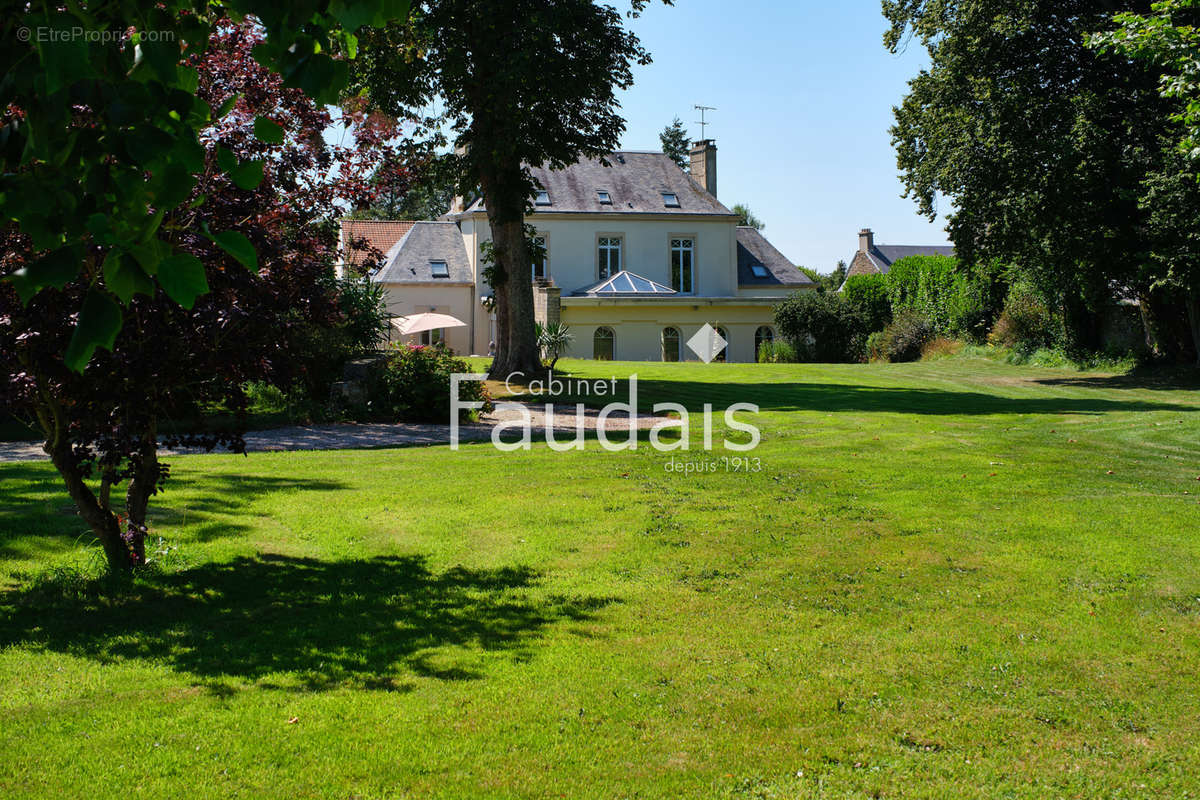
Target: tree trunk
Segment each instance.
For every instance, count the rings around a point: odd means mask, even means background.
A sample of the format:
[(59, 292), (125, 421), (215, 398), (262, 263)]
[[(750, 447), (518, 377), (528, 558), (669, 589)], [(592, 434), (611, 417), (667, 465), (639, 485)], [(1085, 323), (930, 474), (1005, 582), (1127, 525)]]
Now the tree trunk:
[(126, 494), (127, 523), (124, 537), (133, 565), (141, 565), (145, 563), (145, 541), (147, 532), (146, 517), (149, 499), (157, 493), (160, 474), (157, 452), (156, 430), (152, 427), (144, 436), (139, 447), (139, 451), (132, 464), (132, 472)]
[(117, 574), (128, 571), (134, 566), (130, 551), (121, 533), (119, 521), (115, 514), (103, 508), (95, 494), (89, 489), (72, 454), (70, 444), (64, 438), (57, 441), (47, 441), (44, 449), (64, 481), (68, 492), (81, 516), (96, 536), (104, 550), (110, 570)]
[(523, 216), (502, 214), (499, 209), (499, 201), (493, 202), (487, 195), (487, 183), (484, 183), (485, 200), (488, 210), (496, 268), (500, 272), (502, 284), (494, 287), (497, 301), (497, 352), (489, 373), (493, 379), (504, 380), (515, 373), (523, 373), (525, 380), (541, 372), (541, 368), (534, 327), (531, 267), (525, 243)]
[(1189, 325), (1191, 331), (1193, 344), (1196, 352), (1196, 364), (1200, 367), (1200, 294), (1195, 291), (1190, 291), (1186, 294), (1185, 301)]

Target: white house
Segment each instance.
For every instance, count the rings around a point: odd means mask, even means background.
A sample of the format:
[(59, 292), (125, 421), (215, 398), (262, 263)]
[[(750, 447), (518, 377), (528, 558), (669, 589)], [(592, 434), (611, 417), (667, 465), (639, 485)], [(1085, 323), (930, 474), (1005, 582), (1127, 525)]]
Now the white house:
[[(755, 361), (758, 343), (774, 338), (773, 306), (792, 291), (814, 288), (814, 284), (753, 228), (738, 226), (738, 218), (716, 199), (716, 145), (709, 139), (692, 146), (690, 177), (661, 152), (615, 151), (603, 160), (583, 160), (564, 170), (532, 169), (540, 187), (527, 222), (534, 226), (546, 250), (545, 262), (534, 265), (536, 315), (541, 321), (560, 319), (575, 335), (567, 356), (627, 360), (687, 360), (694, 357), (684, 344), (705, 323), (713, 325), (730, 344), (723, 356), (731, 361)], [(486, 213), (480, 198), (468, 203), (460, 201), (441, 220), (412, 223), (389, 248), (383, 267), (371, 277), (387, 287), (390, 310), (399, 316), (434, 310), (466, 321), (467, 326), (423, 334), (427, 343), (443, 336), (448, 345), (462, 353), (487, 353), (496, 333), (489, 302), (492, 293), (482, 276), (481, 245), (491, 238)], [(343, 222), (343, 238), (375, 235), (376, 246), (384, 249), (377, 233), (393, 223)]]

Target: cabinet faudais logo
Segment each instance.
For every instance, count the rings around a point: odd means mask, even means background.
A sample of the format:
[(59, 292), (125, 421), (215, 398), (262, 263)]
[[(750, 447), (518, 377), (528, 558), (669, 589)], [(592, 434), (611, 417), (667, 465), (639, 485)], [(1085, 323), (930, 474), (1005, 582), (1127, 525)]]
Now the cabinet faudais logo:
[(687, 342), (687, 346), (705, 363), (711, 363), (727, 347), (728, 343), (710, 324), (706, 323)]
[[(655, 403), (652, 408), (653, 416), (638, 416), (638, 375), (629, 376), (628, 402), (611, 402), (601, 407), (594, 419), (594, 431), (601, 447), (608, 451), (637, 450), (640, 431), (647, 430), (650, 447), (662, 452), (691, 450), (691, 419), (689, 410), (681, 404), (672, 402)], [(495, 404), (495, 413), (504, 420), (492, 427), (491, 441), (498, 450), (531, 449), (534, 424), (530, 407), (527, 403), (500, 402)], [(546, 443), (555, 451), (585, 449), (587, 409), (583, 403), (562, 404), (559, 413), (573, 421), (568, 430), (574, 433), (573, 438), (558, 438), (555, 427), (555, 404), (551, 402), (544, 406)], [(751, 403), (734, 403), (723, 410), (723, 421), (727, 432), (748, 435), (748, 441), (731, 440), (727, 435), (722, 437), (721, 445), (726, 451), (743, 452), (754, 450), (762, 439), (757, 426), (738, 418), (737, 414), (759, 414), (759, 406)], [(464, 411), (482, 409), (484, 402), (460, 400), (460, 386), (465, 381), (485, 381), (488, 375), (481, 373), (455, 373), (451, 375), (450, 441), (452, 449), (458, 449), (460, 438), (459, 420)], [(705, 402), (702, 406), (701, 447), (705, 452), (714, 450), (714, 405)], [(724, 340), (709, 327), (715, 339), (702, 344), (714, 358), (725, 345)], [(537, 383), (553, 397), (556, 379)], [(615, 389), (618, 379), (597, 382)], [(653, 421), (648, 428), (640, 423)], [(663, 436), (669, 432), (675, 434), (668, 438)]]

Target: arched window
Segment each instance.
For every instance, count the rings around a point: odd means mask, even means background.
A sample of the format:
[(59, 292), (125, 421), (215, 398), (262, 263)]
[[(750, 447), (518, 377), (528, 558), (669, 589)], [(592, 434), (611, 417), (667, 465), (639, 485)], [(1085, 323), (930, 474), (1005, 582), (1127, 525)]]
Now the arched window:
[(662, 330), (662, 360), (665, 362), (678, 362), (680, 359), (680, 333), (678, 329), (674, 327), (668, 327)]
[(716, 362), (726, 362), (727, 360), (728, 346), (730, 342), (728, 331), (722, 327), (718, 326), (715, 329), (716, 333), (728, 344), (717, 354), (713, 360)]
[(613, 329), (603, 326), (596, 329), (593, 339), (594, 359), (610, 361), (614, 359), (615, 339)]
[(773, 343), (774, 337), (773, 330), (767, 326), (760, 326), (756, 329), (755, 336), (755, 360), (759, 360), (760, 354), (760, 350), (763, 344)]

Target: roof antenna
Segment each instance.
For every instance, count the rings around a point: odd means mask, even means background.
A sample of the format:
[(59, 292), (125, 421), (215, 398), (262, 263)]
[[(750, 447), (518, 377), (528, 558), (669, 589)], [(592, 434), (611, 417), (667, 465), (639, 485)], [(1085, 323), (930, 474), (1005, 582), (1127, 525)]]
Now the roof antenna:
[(705, 126), (708, 124), (705, 119), (705, 111), (718, 110), (714, 107), (710, 107), (702, 105), (694, 105), (695, 109), (700, 111), (701, 119), (698, 123), (701, 127), (701, 140), (706, 140), (705, 131)]

